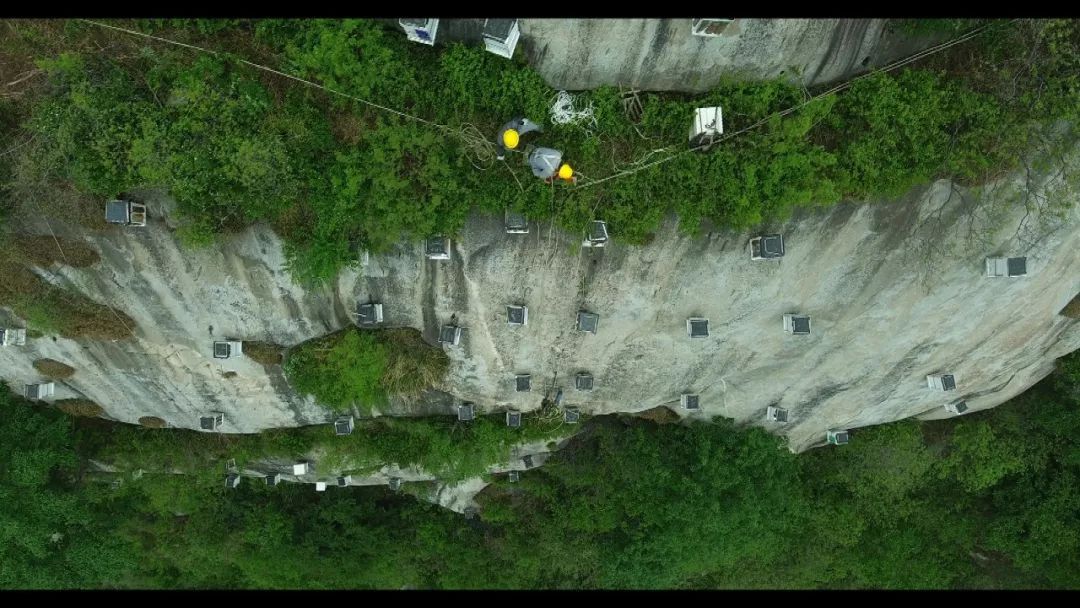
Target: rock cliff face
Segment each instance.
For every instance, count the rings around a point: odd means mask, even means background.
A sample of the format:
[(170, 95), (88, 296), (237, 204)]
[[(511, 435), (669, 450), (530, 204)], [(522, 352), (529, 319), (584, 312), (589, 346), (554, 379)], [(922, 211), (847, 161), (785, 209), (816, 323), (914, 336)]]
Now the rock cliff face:
[[(630, 87), (647, 90), (702, 92), (714, 87), (724, 76), (763, 79), (781, 77), (809, 86), (841, 80), (924, 49), (935, 42), (934, 38), (891, 33), (886, 19), (736, 19), (715, 36), (693, 35), (692, 18), (654, 19), (549, 19), (519, 18), (519, 46), (528, 62), (555, 88), (571, 90), (591, 89), (603, 85)], [(484, 19), (439, 19), (436, 41), (438, 45), (454, 42), (483, 46)], [(387, 20), (386, 27), (401, 33), (397, 20)]]
[[(200, 413), (225, 412), (224, 432), (250, 433), (266, 429), (328, 422), (332, 413), (291, 389), (279, 366), (264, 366), (247, 358), (213, 359), (214, 339), (259, 340), (291, 345), (347, 326), (358, 301), (382, 301), (386, 325), (416, 327), (434, 344), (441, 325), (453, 321), (465, 328), (460, 345), (446, 347), (452, 362), (447, 380), (420, 403), (395, 403), (382, 415), (452, 414), (455, 400), (473, 400), (481, 410), (537, 409), (546, 390), (562, 386), (566, 403), (590, 414), (642, 411), (665, 404), (685, 416), (725, 416), (750, 424), (767, 424), (798, 452), (823, 442), (827, 429), (863, 427), (914, 416), (947, 417), (943, 405), (964, 399), (971, 411), (992, 407), (1018, 394), (1050, 372), (1054, 359), (1080, 347), (1079, 321), (1058, 314), (1080, 290), (1080, 221), (1075, 193), (1053, 176), (1031, 182), (1017, 173), (981, 190), (979, 196), (943, 180), (898, 201), (842, 204), (826, 210), (807, 210), (767, 231), (784, 233), (786, 255), (777, 261), (750, 261), (749, 233), (711, 232), (683, 235), (672, 217), (649, 246), (622, 245), (616, 224), (605, 248), (580, 248), (581, 237), (533, 223), (528, 235), (505, 234), (501, 218), (477, 216), (452, 241), (450, 261), (426, 260), (421, 243), (404, 243), (388, 254), (371, 256), (331, 285), (311, 290), (293, 283), (285, 269), (280, 240), (266, 228), (254, 227), (209, 249), (183, 249), (169, 228), (169, 201), (148, 196), (152, 219), (146, 228), (116, 228), (89, 234), (52, 219), (51, 226), (61, 238), (82, 239), (100, 252), (102, 261), (88, 268), (37, 268), (41, 276), (129, 314), (137, 323), (134, 340), (99, 342), (47, 337), (0, 349), (0, 377), (17, 388), (41, 378), (32, 361), (48, 357), (76, 369), (70, 378), (56, 381), (55, 400), (82, 397), (100, 403), (109, 417), (128, 423), (153, 415), (176, 427), (197, 428)], [(983, 259), (988, 255), (1027, 256), (1026, 277), (986, 278)], [(812, 335), (788, 335), (781, 326), (784, 312), (811, 315)], [(954, 373), (957, 390), (943, 393), (926, 386), (927, 373)], [(690, 316), (710, 319), (709, 338), (689, 339), (685, 323)], [(505, 305), (526, 304), (528, 325), (508, 327)], [(576, 331), (579, 309), (600, 315), (596, 334)], [(766, 423), (763, 415), (770, 404), (789, 410), (787, 424)], [(679, 408), (681, 393), (700, 394), (700, 413)], [(580, 371), (594, 375), (593, 391), (576, 391), (573, 378)], [(515, 392), (517, 373), (532, 373), (533, 392)], [(48, 235), (44, 221), (17, 228)]]
[(918, 51), (930, 41), (888, 35), (885, 19), (736, 19), (718, 37), (693, 36), (691, 18), (674, 19), (520, 19), (523, 44), (530, 64), (554, 87), (572, 90), (594, 88), (601, 85), (632, 87), (648, 90), (706, 91), (716, 85), (724, 75), (763, 78), (786, 77), (806, 86), (836, 81)]

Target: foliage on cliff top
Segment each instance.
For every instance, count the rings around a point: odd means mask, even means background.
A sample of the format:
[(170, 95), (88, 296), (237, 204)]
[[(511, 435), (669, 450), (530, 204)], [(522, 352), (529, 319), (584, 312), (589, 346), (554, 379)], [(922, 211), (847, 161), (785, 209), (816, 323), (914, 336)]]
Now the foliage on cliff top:
[[(178, 200), (186, 240), (200, 244), (263, 219), (272, 222), (285, 239), (292, 273), (306, 280), (327, 279), (356, 258), (358, 248), (380, 251), (399, 239), (456, 232), (472, 207), (495, 213), (510, 206), (578, 232), (594, 217), (603, 217), (622, 242), (644, 243), (667, 212), (677, 212), (683, 229), (693, 232), (702, 221), (737, 230), (783, 218), (798, 206), (830, 204), (845, 196), (891, 196), (940, 176), (977, 184), (1017, 164), (1019, 155), (1039, 142), (1031, 127), (1077, 115), (1079, 26), (1072, 20), (1025, 20), (993, 23), (990, 32), (925, 61), (922, 66), (863, 79), (837, 96), (820, 99), (785, 117), (727, 141), (708, 154), (691, 154), (584, 190), (546, 186), (531, 176), (518, 154), (510, 155), (508, 164), (477, 162), (456, 136), (244, 67), (228, 58), (127, 40), (138, 52), (118, 56), (72, 52), (41, 56), (52, 92), (34, 105), (26, 129), (38, 139), (26, 150), (40, 171), (104, 198), (136, 186), (163, 186)], [(355, 95), (449, 126), (455, 133), (473, 129), (492, 138), (505, 120), (519, 112), (545, 122), (554, 93), (533, 69), (473, 47), (420, 48), (381, 24), (358, 20), (266, 20), (219, 23), (152, 21), (135, 25), (264, 61)], [(806, 99), (803, 88), (777, 82), (726, 82), (703, 96), (643, 93), (641, 122), (634, 124), (623, 113), (618, 93), (608, 86), (578, 95), (577, 105), (594, 105), (596, 128), (548, 125), (542, 143), (559, 148), (587, 181), (661, 157), (651, 151), (670, 145), (684, 148), (687, 125), (694, 107), (720, 104), (725, 108), (725, 131), (732, 132)], [(19, 22), (11, 29), (28, 38), (36, 26)], [(90, 36), (94, 28), (79, 23), (68, 36)]]

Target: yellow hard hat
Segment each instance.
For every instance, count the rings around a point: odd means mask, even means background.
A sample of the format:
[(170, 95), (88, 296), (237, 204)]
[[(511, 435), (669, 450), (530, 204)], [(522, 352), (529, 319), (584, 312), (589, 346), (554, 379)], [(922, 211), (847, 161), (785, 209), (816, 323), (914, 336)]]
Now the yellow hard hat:
[(558, 172), (559, 177), (563, 179), (568, 180), (572, 177), (573, 171), (569, 164), (563, 163)]
[(503, 134), (503, 142), (506, 147), (512, 149), (516, 148), (519, 142), (519, 134), (516, 130), (512, 129), (507, 129)]

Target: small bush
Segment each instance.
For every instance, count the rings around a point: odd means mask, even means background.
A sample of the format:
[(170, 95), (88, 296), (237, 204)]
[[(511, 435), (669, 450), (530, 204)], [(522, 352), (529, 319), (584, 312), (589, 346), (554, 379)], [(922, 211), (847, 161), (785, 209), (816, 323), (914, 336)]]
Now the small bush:
[(1074, 318), (1080, 318), (1080, 294), (1078, 294), (1061, 310), (1060, 314), (1067, 317)]
[(449, 359), (442, 349), (433, 347), (426, 343), (418, 331), (411, 328), (397, 328), (377, 331), (378, 338), (387, 346), (388, 361), (380, 383), (389, 394), (401, 396), (414, 396), (439, 383), (445, 375), (449, 365)]
[(75, 369), (63, 363), (50, 359), (47, 358), (43, 359), (39, 359), (33, 362), (33, 367), (46, 377), (57, 379), (64, 379), (69, 378), (75, 373)]
[(276, 365), (281, 364), (283, 356), (283, 348), (279, 345), (267, 342), (249, 341), (244, 341), (242, 348), (243, 354), (255, 361), (264, 365)]
[(678, 414), (665, 406), (661, 406), (640, 412), (635, 415), (638, 418), (648, 420), (656, 424), (669, 424), (678, 422), (680, 418)]
[(138, 423), (142, 426), (148, 428), (155, 428), (153, 429), (165, 428), (167, 425), (166, 421), (158, 417), (150, 416), (145, 416), (138, 419)]
[(55, 402), (55, 407), (59, 410), (70, 415), (80, 417), (96, 417), (103, 414), (104, 410), (101, 406), (94, 402), (86, 399), (67, 399)]

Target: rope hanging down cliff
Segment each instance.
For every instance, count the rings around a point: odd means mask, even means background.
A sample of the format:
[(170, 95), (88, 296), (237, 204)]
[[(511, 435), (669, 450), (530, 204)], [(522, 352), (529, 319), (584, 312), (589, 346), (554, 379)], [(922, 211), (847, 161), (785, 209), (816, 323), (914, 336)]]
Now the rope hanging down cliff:
[(377, 109), (428, 125), (462, 140), (467, 154), (478, 169), (487, 169), (494, 161), (496, 152), (493, 144), (473, 126), (467, 123), (456, 129), (352, 95), (342, 92), (320, 84), (267, 66), (252, 62), (237, 56), (121, 27), (85, 19), (79, 19), (81, 22), (194, 50), (218, 56), (234, 57), (240, 63), (299, 82)]

